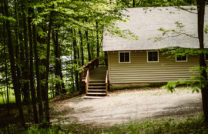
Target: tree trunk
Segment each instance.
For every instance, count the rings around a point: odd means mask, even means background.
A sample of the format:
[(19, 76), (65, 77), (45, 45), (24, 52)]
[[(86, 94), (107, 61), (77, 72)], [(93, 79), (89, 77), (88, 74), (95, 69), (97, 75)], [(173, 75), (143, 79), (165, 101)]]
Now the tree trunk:
[(55, 77), (60, 79), (62, 81), (60, 82), (56, 82), (55, 86), (56, 90), (56, 95), (60, 95), (60, 93), (65, 93), (66, 91), (65, 92), (65, 87), (64, 85), (62, 71), (61, 62), (60, 47), (58, 41), (58, 31), (53, 31), (52, 38), (53, 38), (54, 46), (55, 63)]
[(99, 33), (98, 22), (96, 20), (96, 30), (97, 44), (97, 57), (99, 57), (100, 50), (99, 45)]
[[(46, 78), (46, 72), (45, 70), (47, 69), (45, 69), (47, 65), (46, 64), (46, 58), (40, 58), (38, 59), (39, 63), (39, 69), (44, 68), (44, 70), (40, 71), (39, 70), (40, 86), (41, 91), (40, 91), (42, 99), (42, 103), (43, 113), (44, 113), (43, 115), (43, 119), (45, 119), (45, 104), (46, 106), (45, 102), (46, 98), (45, 96), (47, 95), (46, 90), (46, 82), (45, 84)], [(47, 44), (47, 38), (39, 36), (37, 36), (37, 41), (41, 44)], [(45, 50), (45, 46), (41, 45), (40, 45), (37, 50), (38, 51), (40, 49)], [(40, 27), (42, 28), (44, 32), (47, 32), (46, 26), (44, 27), (45, 26)]]
[(25, 81), (22, 88), (23, 93), (24, 97), (24, 100), (23, 101), (27, 104), (29, 104), (30, 99), (29, 90), (29, 70), (28, 72), (29, 68), (29, 62), (28, 57), (29, 59), (28, 50), (28, 36), (27, 38), (28, 34), (27, 29), (26, 16), (24, 10), (26, 10), (24, 4), (25, 6), (25, 2), (26, 1), (22, 0), (21, 4), (22, 16), (23, 18), (22, 23), (23, 27), (24, 43), (24, 47), (25, 51), (23, 52), (25, 52), (24, 56), (25, 54), (25, 59), (24, 63), (26, 63), (22, 66), (24, 66), (23, 74), (23, 78)]
[[(6, 45), (6, 40), (7, 39), (3, 38), (3, 44), (5, 45), (4, 48), (4, 52), (5, 58), (4, 56), (4, 61), (5, 65), (4, 63), (5, 78), (6, 87), (7, 97), (7, 112), (9, 116), (10, 114), (9, 99), (9, 91), (8, 84), (9, 86), (8, 79), (8, 71), (7, 60)], [(3, 33), (6, 33), (6, 28), (5, 30), (6, 27), (4, 21), (3, 24)]]
[(91, 53), (90, 49), (91, 51), (90, 47), (89, 40), (88, 30), (85, 31), (87, 44), (88, 56), (88, 61), (92, 60), (91, 59)]
[(80, 44), (81, 58), (81, 65), (84, 65), (84, 56), (83, 43), (83, 39), (81, 31), (79, 29), (80, 40)]
[[(202, 79), (202, 83), (205, 85), (201, 87), (202, 100), (204, 116), (205, 118), (205, 122), (208, 123), (208, 89), (207, 76), (206, 67), (208, 66), (206, 66), (204, 54), (200, 54), (200, 68)], [(198, 19), (198, 34), (200, 49), (203, 50), (204, 50), (204, 22), (205, 6), (205, 0), (197, 0)]]
[[(75, 30), (72, 30), (73, 38), (73, 46), (74, 60), (74, 64), (77, 65), (78, 64), (77, 57), (78, 53), (77, 46), (77, 42), (75, 36), (76, 38), (76, 35)], [(75, 77), (76, 89), (79, 90), (79, 77), (78, 76), (79, 74), (77, 69), (75, 69)]]
[[(34, 79), (33, 64), (33, 45), (32, 38), (31, 23), (32, 22), (31, 19), (33, 18), (29, 17), (28, 20), (28, 26), (29, 40), (30, 56), (30, 87), (32, 100), (33, 112), (33, 116), (35, 123), (38, 123), (38, 116), (36, 104), (37, 104), (36, 97), (36, 93), (34, 85)], [(33, 9), (29, 8), (28, 11), (29, 14), (32, 14), (33, 13)]]
[[(21, 100), (21, 94), (19, 85), (20, 85), (19, 81), (16, 75), (16, 71), (15, 62), (13, 46), (12, 42), (12, 38), (11, 33), (10, 24), (9, 20), (6, 21), (7, 33), (8, 41), (7, 45), (8, 49), (10, 62), (12, 78), (12, 81), (15, 94), (16, 103), (18, 108), (19, 114), (21, 120), (21, 124), (25, 127), (25, 124), (23, 112)], [(5, 12), (6, 17), (9, 17), (8, 6), (8, 0), (4, 0), (4, 4)]]
[(50, 56), (50, 40), (51, 32), (52, 22), (53, 12), (51, 12), (49, 18), (48, 30), (47, 41), (47, 49), (46, 64), (46, 82), (45, 87), (44, 98), (44, 102), (45, 114), (46, 120), (49, 124), (50, 122), (49, 109), (48, 92), (49, 88), (48, 83), (49, 76), (49, 72)]
[(135, 1), (137, 0), (133, 0), (133, 7), (135, 7), (136, 6), (136, 2)]
[(39, 122), (42, 122), (43, 120), (43, 112), (42, 99), (42, 95), (40, 83), (40, 79), (39, 64), (40, 64), (39, 59), (37, 45), (37, 38), (36, 27), (33, 23), (33, 35), (34, 49), (35, 65), (36, 72), (37, 86), (37, 97), (38, 101), (36, 102), (38, 102), (39, 114)]

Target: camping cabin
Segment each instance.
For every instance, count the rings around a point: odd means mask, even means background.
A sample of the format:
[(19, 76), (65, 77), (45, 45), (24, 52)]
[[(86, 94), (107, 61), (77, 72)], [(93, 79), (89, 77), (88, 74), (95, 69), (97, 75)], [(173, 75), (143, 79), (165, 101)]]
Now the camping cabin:
[[(116, 88), (126, 88), (150, 84), (166, 83), (170, 81), (182, 79), (189, 79), (197, 73), (192, 71), (192, 68), (199, 66), (199, 56), (195, 55), (196, 56), (184, 55), (176, 56), (165, 54), (163, 50), (169, 48), (176, 48), (199, 49), (199, 42), (197, 36), (197, 12), (196, 7), (190, 6), (184, 7), (159, 7), (137, 8), (128, 8), (122, 12), (129, 16), (127, 22), (116, 22), (114, 25), (122, 30), (129, 30), (139, 38), (137, 39), (132, 39), (119, 37), (106, 30), (104, 31), (103, 44), (103, 49), (107, 54), (107, 59), (108, 65), (106, 69), (101, 69), (96, 72), (92, 69), (91, 73), (85, 73), (85, 80), (86, 86), (86, 94), (90, 96), (91, 87), (98, 89), (95, 85), (102, 86), (105, 91), (106, 96), (108, 88), (108, 82), (111, 89)], [(208, 48), (208, 34), (205, 34), (205, 40), (204, 38), (205, 47)], [(208, 24), (208, 10), (206, 7), (205, 18), (205, 24)], [(94, 77), (95, 73), (96, 75), (103, 73), (102, 77), (98, 76)], [(208, 56), (206, 54), (206, 60), (208, 60)]]
[[(166, 54), (164, 54), (162, 50), (166, 48), (172, 48), (176, 47), (183, 48), (199, 49), (199, 42), (197, 38), (197, 20), (196, 7), (185, 7), (181, 8), (175, 7), (152, 7), (150, 8), (129, 8), (124, 11), (129, 17), (127, 22), (117, 22), (116, 25), (122, 30), (126, 30), (128, 29), (136, 35), (138, 36), (138, 40), (131, 40), (115, 36), (110, 34), (109, 32), (105, 31), (103, 42), (103, 51), (107, 52), (108, 58), (108, 62), (109, 82), (111, 88), (120, 88), (136, 86), (146, 84), (158, 83), (162, 83), (174, 80), (183, 79), (188, 79), (192, 77), (195, 73), (191, 71), (193, 67), (199, 66), (199, 56), (173, 56)], [(206, 7), (205, 24), (208, 24), (208, 10)], [(205, 46), (208, 47), (208, 34), (205, 34)], [(163, 35), (165, 29), (170, 31)], [(184, 10), (186, 9), (190, 11)]]

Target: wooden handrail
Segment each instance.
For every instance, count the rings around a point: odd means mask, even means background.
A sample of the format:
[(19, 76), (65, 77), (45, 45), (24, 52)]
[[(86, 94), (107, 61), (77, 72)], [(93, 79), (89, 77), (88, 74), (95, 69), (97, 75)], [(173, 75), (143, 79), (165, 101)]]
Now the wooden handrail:
[[(80, 78), (80, 85), (81, 89), (84, 89), (84, 84), (85, 86), (86, 88), (86, 84), (87, 80), (86, 82), (87, 74), (88, 69), (90, 71), (99, 66), (99, 60), (103, 60), (105, 58), (101, 57), (97, 57), (99, 58), (95, 58), (91, 60), (86, 64), (80, 67), (80, 74), (79, 72)], [(89, 84), (89, 80), (88, 78), (88, 82)], [(83, 90), (82, 90), (83, 92), (85, 91)], [(88, 75), (89, 77), (89, 72)], [(84, 80), (86, 81), (83, 81)]]
[(97, 63), (98, 58), (95, 58), (89, 61), (89, 62), (79, 68), (82, 69), (82, 70), (86, 68), (87, 68), (91, 67), (89, 66), (93, 64), (94, 65), (96, 61)]
[(86, 68), (89, 68), (92, 64), (94, 66), (98, 64), (99, 62), (99, 60), (104, 60), (104, 58), (102, 57), (99, 57), (95, 58), (89, 61), (89, 62), (79, 68), (82, 70)]
[(109, 82), (108, 71), (107, 69), (106, 71), (106, 77), (105, 81), (106, 89), (106, 95), (108, 95), (108, 87), (109, 83), (107, 82)]
[(89, 70), (88, 68), (85, 80), (86, 87), (85, 85), (86, 88), (86, 91), (85, 91), (87, 95), (88, 90), (89, 80), (90, 79), (89, 74)]

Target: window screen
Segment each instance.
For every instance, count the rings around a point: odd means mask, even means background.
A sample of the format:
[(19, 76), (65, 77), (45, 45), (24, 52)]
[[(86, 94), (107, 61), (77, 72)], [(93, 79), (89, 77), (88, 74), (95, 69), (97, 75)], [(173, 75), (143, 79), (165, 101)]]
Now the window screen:
[(158, 58), (158, 52), (148, 52), (148, 61), (151, 62), (159, 61)]
[(186, 61), (187, 59), (187, 57), (185, 56), (177, 56), (176, 59), (176, 61)]
[(120, 52), (120, 60), (121, 64), (123, 62), (130, 62), (130, 56), (129, 52)]

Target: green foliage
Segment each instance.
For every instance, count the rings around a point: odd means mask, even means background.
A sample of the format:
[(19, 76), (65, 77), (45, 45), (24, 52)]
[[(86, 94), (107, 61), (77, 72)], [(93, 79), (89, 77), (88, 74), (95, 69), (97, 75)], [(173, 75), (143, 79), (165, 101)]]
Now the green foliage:
[(16, 19), (12, 17), (0, 16), (0, 22), (3, 21), (17, 22), (16, 21)]
[(187, 86), (192, 87), (192, 91), (195, 92), (199, 92), (201, 88), (205, 87), (206, 86), (207, 86), (208, 81), (204, 81), (206, 80), (200, 75), (200, 72), (204, 70), (205, 69), (208, 74), (208, 69), (206, 68), (207, 69), (203, 68), (196, 67), (191, 70), (193, 71), (197, 74), (199, 75), (194, 76), (190, 79), (181, 79), (174, 81), (170, 81), (164, 86), (162, 87), (166, 88), (172, 92), (173, 92), (176, 87), (179, 86), (185, 86), (183, 85)]
[(182, 56), (199, 56), (199, 54), (208, 54), (208, 50), (206, 49), (202, 50), (198, 49), (187, 48), (173, 47), (169, 47), (167, 48), (161, 49), (162, 54), (164, 55), (168, 55), (169, 57)]
[[(76, 124), (72, 124), (68, 125), (67, 129), (61, 129), (61, 128), (57, 126), (53, 126), (49, 128), (39, 128), (36, 126), (31, 126), (28, 130), (24, 132), (20, 132), (20, 134), (79, 134), (130, 134), (163, 134), (165, 133), (170, 134), (168, 133), (175, 134), (204, 134), (208, 133), (208, 129), (204, 123), (203, 122), (203, 117), (199, 116), (201, 117), (191, 118), (189, 117), (185, 120), (170, 118), (166, 118), (159, 120), (152, 121), (132, 122), (129, 124), (116, 125), (112, 127), (103, 129), (99, 129), (99, 128), (96, 129), (89, 126), (83, 126)], [(7, 134), (18, 134), (17, 129), (18, 131), (18, 127), (12, 126), (7, 129), (11, 129), (10, 133)], [(2, 129), (0, 132), (4, 132)]]
[[(0, 89), (0, 104), (6, 104), (7, 94), (6, 89), (3, 85), (2, 87), (1, 85), (2, 89)], [(14, 91), (9, 87), (9, 103), (15, 103), (16, 102), (15, 99)]]
[[(157, 30), (161, 32), (161, 36), (153, 37), (149, 38), (149, 40), (154, 39), (155, 42), (163, 40), (163, 39), (175, 37), (183, 35), (191, 38), (198, 38), (193, 34), (186, 33), (184, 29), (185, 25), (182, 25), (184, 24), (178, 21), (175, 22), (176, 27), (173, 29), (168, 29), (162, 28), (162, 27)], [(189, 9), (183, 9), (186, 10), (191, 10)]]
[(111, 26), (110, 25), (105, 28), (111, 33), (111, 35), (117, 36), (123, 38), (125, 38), (131, 40), (138, 40), (139, 38), (139, 37), (129, 30), (121, 30), (119, 27)]
[(48, 128), (49, 129), (41, 128), (43, 129), (36, 127), (31, 127), (27, 130), (28, 131), (24, 133), (27, 134), (66, 134), (60, 130), (59, 129), (59, 128), (55, 126), (56, 127)]
[[(101, 48), (103, 39), (103, 31), (109, 31), (112, 35), (134, 40), (139, 38), (127, 29), (123, 30), (115, 26), (116, 22), (121, 21), (123, 22), (128, 21), (128, 16), (123, 14), (124, 8), (128, 7), (132, 7), (132, 1), (126, 0), (100, 0), (49, 0), (45, 1), (27, 0), (14, 0), (8, 1), (8, 5), (9, 17), (5, 17), (4, 8), (4, 4), (1, 0), (0, 5), (1, 8), (0, 13), (0, 32), (0, 45), (0, 84), (1, 82), (0, 88), (3, 88), (11, 83), (11, 76), (8, 50), (6, 46), (8, 42), (7, 31), (11, 32), (11, 38), (14, 51), (15, 66), (19, 69), (16, 73), (21, 85), (19, 85), (21, 89), (21, 97), (25, 91), (23, 88), (28, 81), (29, 66), (27, 66), (30, 54), (29, 49), (29, 40), (34, 37), (33, 34), (37, 36), (37, 51), (39, 60), (40, 83), (40, 87), (44, 87), (40, 91), (48, 90), (49, 99), (50, 98), (54, 97), (55, 85), (64, 82), (67, 91), (71, 93), (78, 90), (75, 83), (78, 77), (78, 72), (80, 71), (81, 61), (80, 51), (82, 46), (84, 56), (83, 60), (88, 63), (88, 46), (92, 58), (95, 58), (97, 44)], [(195, 0), (136, 0), (136, 7), (186, 5), (195, 4)], [(162, 36), (168, 36), (172, 35), (176, 36), (180, 34), (185, 34), (183, 30), (184, 27), (182, 23), (176, 21), (176, 30), (174, 29), (170, 30), (161, 28)], [(27, 133), (63, 133), (58, 128), (54, 127), (47, 129), (40, 129), (34, 126), (28, 129)], [(46, 81), (46, 71), (47, 45), (49, 41), (50, 47), (50, 58), (49, 62), (50, 67), (49, 78), (49, 90), (45, 89)], [(186, 50), (178, 49), (172, 49), (168, 52), (172, 54), (186, 55), (196, 53), (201, 53), (201, 51)], [(57, 57), (58, 57), (58, 61), (62, 61), (61, 70), (63, 73), (63, 81), (59, 77), (55, 77), (54, 66), (56, 65)], [(37, 86), (36, 68), (35, 64), (36, 58), (33, 54), (31, 63), (34, 64), (33, 76), (36, 90)], [(59, 56), (56, 57), (54, 52), (56, 44), (54, 40), (57, 40), (59, 46), (58, 50), (59, 52)], [(10, 102), (15, 102), (13, 91), (11, 88)], [(5, 26), (5, 21), (9, 20), (11, 27), (10, 29)], [(49, 30), (50, 18), (52, 23), (51, 30), (51, 35), (48, 36)], [(130, 134), (132, 129), (134, 133), (137, 126), (131, 126), (129, 132)], [(67, 60), (60, 60), (61, 55), (69, 57)], [(154, 132), (150, 129), (146, 128), (145, 132), (149, 133)], [(31, 45), (35, 46), (36, 40), (32, 39)], [(177, 84), (172, 83), (174, 89), (178, 83), (182, 85), (182, 82), (177, 82)], [(28, 28), (32, 28), (31, 31), (37, 31), (31, 35)], [(5, 91), (0, 92), (1, 96), (6, 96)], [(158, 41), (163, 39), (162, 37), (154, 37)], [(104, 58), (104, 53), (100, 51), (100, 56)], [(57, 39), (52, 35), (58, 32)], [(28, 24), (30, 19), (29, 18), (33, 19), (31, 25)], [(117, 133), (115, 132), (101, 131), (104, 133)], [(0, 97), (0, 103), (3, 103), (3, 99)], [(204, 31), (207, 32), (207, 25)], [(31, 90), (29, 96), (31, 100)], [(76, 45), (74, 45), (74, 40), (76, 41)], [(27, 87), (29, 91), (31, 86)], [(89, 34), (87, 38), (86, 32)], [(77, 49), (77, 53), (73, 51)], [(153, 124), (149, 123), (149, 127)], [(28, 44), (25, 44), (26, 39)], [(89, 133), (94, 133), (94, 132), (89, 131)], [(8, 81), (4, 78), (7, 77)], [(101, 133), (99, 131), (95, 133)], [(204, 51), (203, 53), (208, 53)]]
[[(196, 3), (196, 1), (194, 0), (136, 0), (136, 7), (154, 7), (167, 6), (171, 6), (186, 5), (195, 5)], [(131, 2), (130, 4), (132, 4)]]
[(208, 34), (208, 25), (206, 25), (205, 28), (205, 33)]

